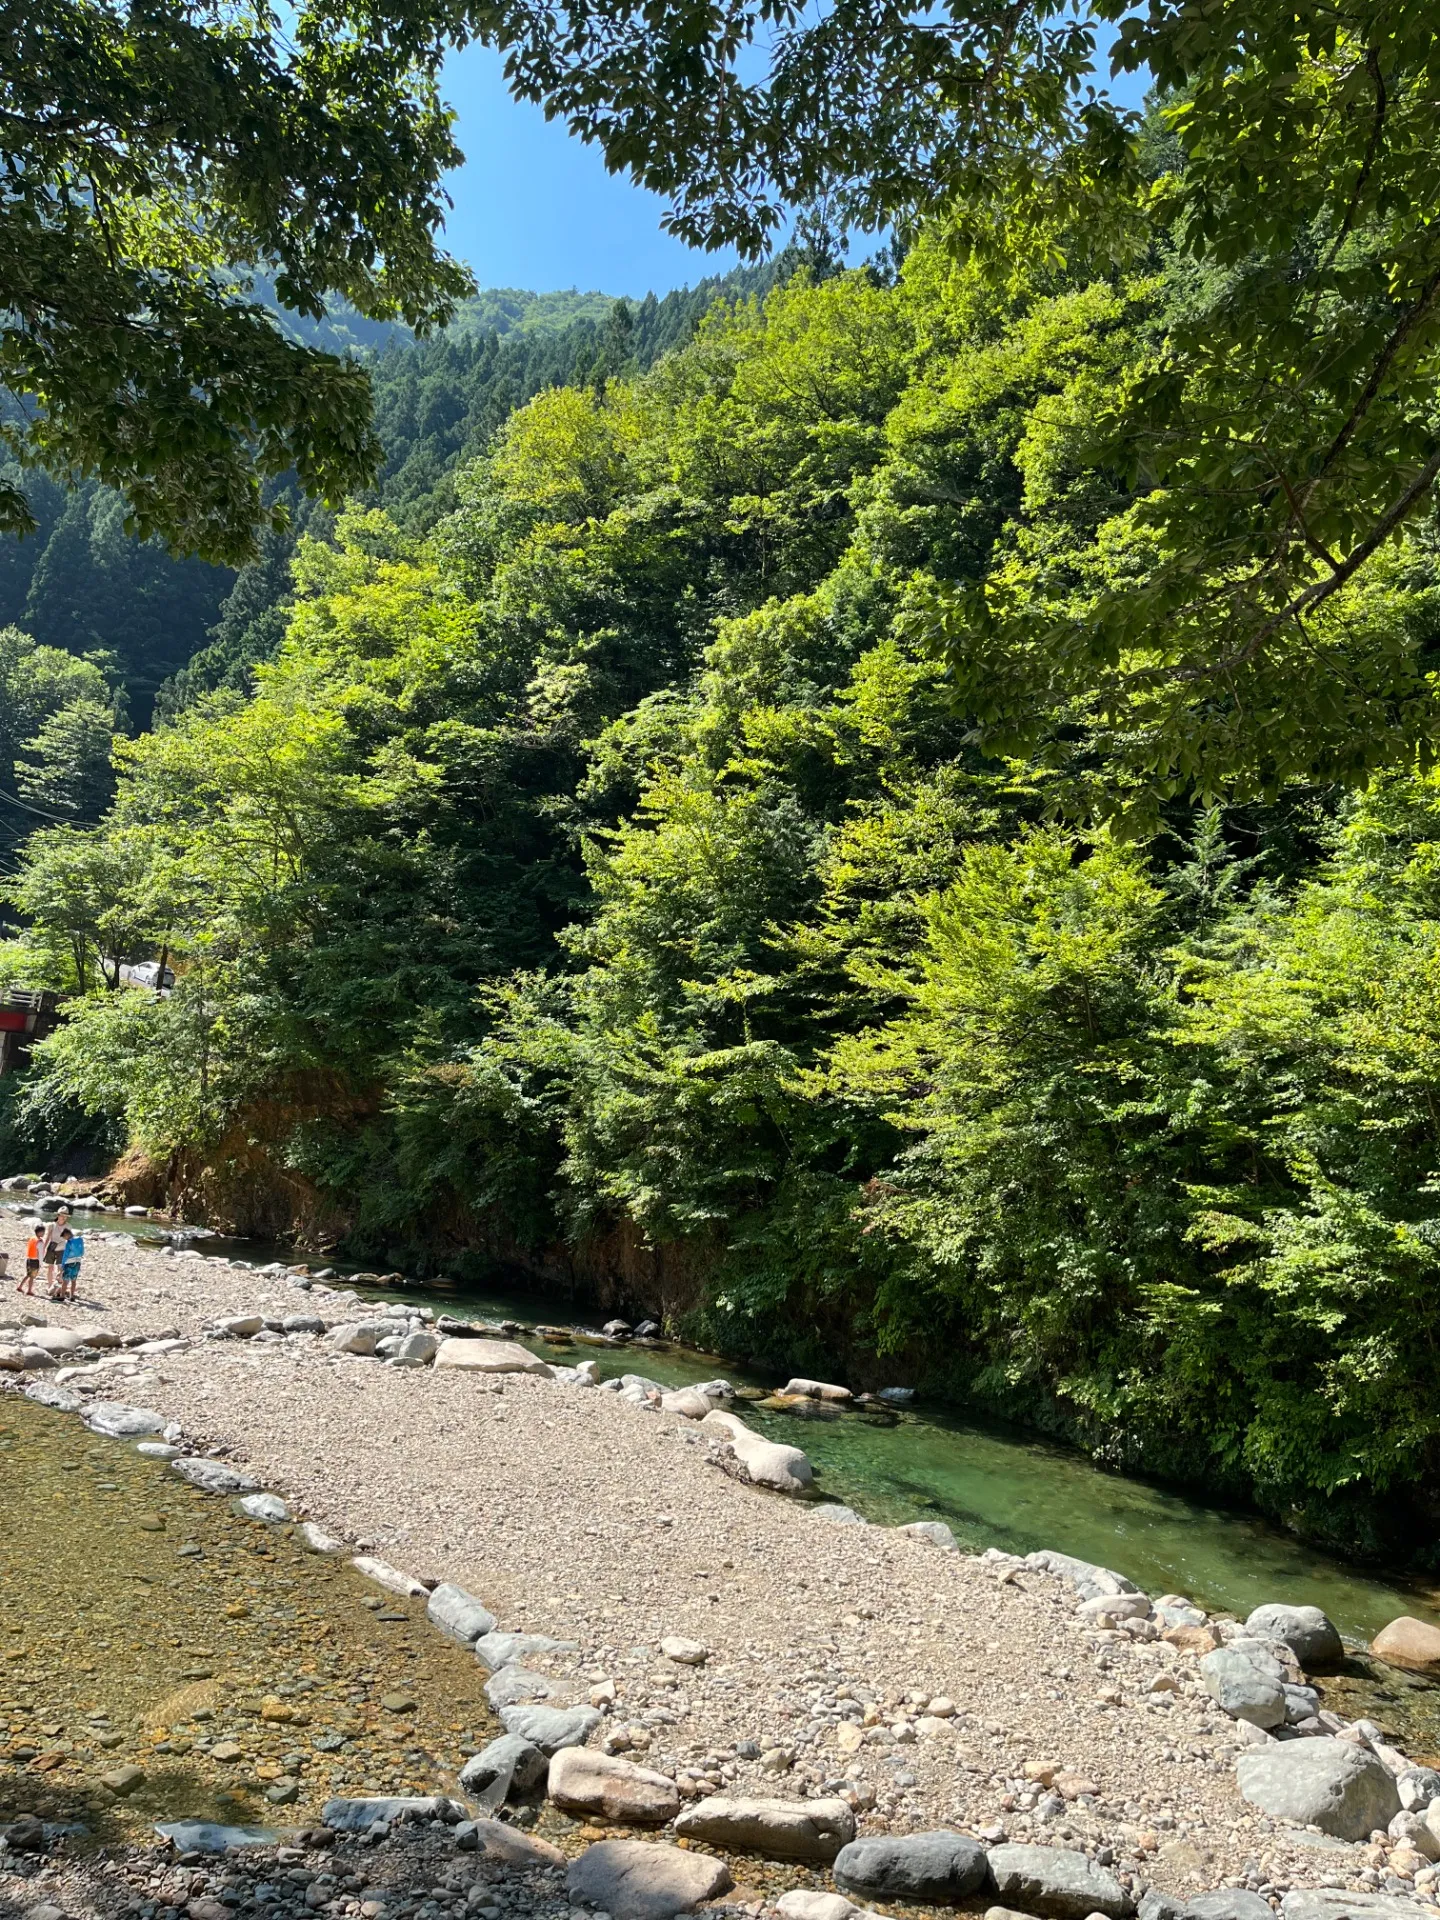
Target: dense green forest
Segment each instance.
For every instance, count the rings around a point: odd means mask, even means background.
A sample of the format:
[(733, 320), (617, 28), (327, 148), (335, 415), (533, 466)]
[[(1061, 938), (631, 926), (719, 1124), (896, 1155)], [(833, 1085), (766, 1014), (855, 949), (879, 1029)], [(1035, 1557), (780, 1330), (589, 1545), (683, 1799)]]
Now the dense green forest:
[[(263, 557), (240, 573), (193, 558), (173, 558), (158, 539), (139, 542), (126, 533), (126, 507), (118, 495), (92, 481), (67, 491), (43, 473), (23, 473), (11, 462), (0, 471), (27, 493), (37, 531), (0, 544), (0, 626), (17, 626), (43, 645), (99, 659), (130, 722), (147, 725), (157, 703), (164, 714), (221, 685), (243, 686), (251, 664), (275, 651), (283, 626), (272, 613), (288, 596), (288, 562), (298, 533), (324, 530), (327, 518), (290, 483), (276, 490), (290, 511), (290, 531), (269, 537)], [(768, 286), (779, 262), (702, 281), (694, 288), (630, 303), (592, 294), (483, 291), (464, 303), (442, 335), (417, 343), (402, 327), (366, 322), (343, 306), (319, 323), (281, 314), (288, 333), (330, 351), (367, 355), (377, 425), (387, 457), (376, 493), (406, 525), (432, 522), (451, 502), (446, 480), (460, 461), (478, 452), (513, 408), (550, 386), (642, 369), (692, 333), (712, 301)], [(13, 838), (15, 790), (0, 762), (0, 849)]]
[[(1224, 695), (1139, 681), (1125, 713), (1030, 673), (1030, 731), (1013, 719), (1026, 635), (1087, 621), (1164, 571), (1149, 478), (1115, 456), (1104, 404), (1215, 291), (1173, 254), (1103, 276), (1041, 260), (1002, 287), (929, 231), (894, 270), (798, 271), (711, 307), (653, 302), (547, 332), (520, 327), (385, 349), (373, 376), (388, 469), (378, 495), (312, 524), (214, 598), (213, 638), (160, 696), (161, 725), (130, 735), (124, 711), (174, 659), (104, 616), (103, 495), (56, 501), (54, 527), (88, 528), (98, 614), (81, 639), (40, 619), (42, 564), (9, 603), (0, 781), (34, 827), (15, 856), (4, 978), (67, 993), (69, 1018), (9, 1105), (7, 1158), (40, 1157), (88, 1123), (182, 1206), (451, 1272), (502, 1260), (607, 1278), (728, 1352), (871, 1372), (901, 1358), (931, 1386), (1067, 1434), (1101, 1458), (1246, 1494), (1314, 1535), (1392, 1551), (1440, 1488), (1436, 1183), (1440, 1047), (1440, 775), (1406, 746), (1440, 640), (1434, 514), (1423, 514), (1311, 622), (1300, 654), (1240, 694), (1276, 710), (1268, 748), (1233, 752), (1229, 782), (1144, 777), (1167, 742), (1234, 731)], [(169, 999), (112, 989), (124, 961), (165, 953), (180, 973)], [(954, 613), (981, 595), (991, 624), (957, 663)], [(1353, 701), (1383, 712), (1355, 766)], [(1287, 726), (1308, 728), (1305, 769), (1286, 759)], [(1328, 708), (1317, 660), (1344, 683)], [(1385, 705), (1375, 661), (1403, 688)]]

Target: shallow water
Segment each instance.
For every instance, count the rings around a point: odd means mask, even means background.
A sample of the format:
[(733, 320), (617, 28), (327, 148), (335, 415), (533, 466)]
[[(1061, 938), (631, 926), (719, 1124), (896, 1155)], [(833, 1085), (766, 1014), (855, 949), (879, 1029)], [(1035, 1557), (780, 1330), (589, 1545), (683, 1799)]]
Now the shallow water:
[[(344, 1561), (310, 1553), (289, 1528), (250, 1521), (224, 1499), (194, 1489), (129, 1443), (90, 1434), (77, 1419), (6, 1393), (0, 1406), (0, 1822), (23, 1812), (82, 1823), (101, 1838), (137, 1838), (157, 1819), (193, 1817), (264, 1826), (315, 1825), (323, 1799), (336, 1793), (445, 1791), (464, 1755), (494, 1731), (478, 1661), (426, 1624), (422, 1602), (383, 1595)], [(143, 1783), (117, 1797), (103, 1780), (126, 1766), (142, 1769)]]

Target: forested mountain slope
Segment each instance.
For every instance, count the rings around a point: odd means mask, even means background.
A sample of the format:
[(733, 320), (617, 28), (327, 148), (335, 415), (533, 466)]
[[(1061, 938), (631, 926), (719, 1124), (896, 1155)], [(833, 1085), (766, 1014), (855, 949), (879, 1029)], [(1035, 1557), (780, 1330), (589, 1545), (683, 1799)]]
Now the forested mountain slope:
[[(395, 448), (385, 505), (356, 504), (255, 598), (280, 649), (253, 681), (173, 707), (170, 724), (121, 746), (115, 803), (97, 829), (43, 828), (29, 840), (11, 898), (25, 929), (4, 967), (76, 996), (28, 1089), (22, 1123), (36, 1139), (79, 1110), (103, 1118), (140, 1182), (224, 1218), (450, 1268), (501, 1258), (617, 1283), (731, 1350), (811, 1365), (843, 1348), (859, 1373), (898, 1352), (932, 1385), (1052, 1426), (1108, 1459), (1246, 1492), (1316, 1535), (1394, 1547), (1440, 1494), (1440, 1383), (1431, 1339), (1440, 1254), (1436, 1209), (1440, 779), (1397, 760), (1360, 794), (1263, 774), (1225, 811), (1177, 789), (1150, 830), (1138, 814), (1087, 828), (1074, 810), (1078, 783), (1128, 795), (1130, 736), (1058, 685), (1044, 688), (1054, 754), (984, 754), (955, 677), (983, 678), (985, 636), (957, 664), (935, 645), (934, 607), (983, 587), (1023, 626), (1074, 618), (1160, 563), (1138, 512), (1150, 482), (1112, 461), (1092, 431), (1103, 402), (1197, 293), (1181, 265), (1092, 279), (1045, 263), (998, 293), (932, 235), (893, 281), (870, 270), (790, 283), (718, 314), (649, 367), (605, 326), (582, 384), (524, 393), (532, 361), (510, 367), (516, 413), (492, 419), (507, 340), (429, 346), (379, 383)], [(1426, 685), (1439, 633), (1434, 525), (1421, 521), (1314, 623), (1310, 643), (1358, 685), (1379, 656)], [(181, 975), (169, 1001), (103, 990), (119, 959), (165, 950)]]
[[(435, 518), (451, 500), (444, 483), (457, 461), (476, 453), (513, 409), (545, 388), (644, 368), (691, 334), (712, 301), (765, 290), (783, 262), (706, 279), (694, 287), (629, 303), (594, 294), (484, 291), (463, 303), (442, 335), (417, 343), (404, 328), (365, 321), (340, 303), (324, 323), (283, 316), (288, 332), (329, 351), (358, 353), (370, 368), (377, 426), (387, 453), (378, 495), (406, 525)], [(241, 580), (228, 568), (170, 556), (158, 541), (138, 542), (126, 534), (121, 500), (92, 481), (67, 492), (46, 475), (7, 468), (8, 477), (24, 485), (39, 526), (34, 535), (0, 542), (0, 626), (17, 625), (44, 645), (108, 655), (132, 722), (146, 724), (158, 695), (166, 713), (206, 687), (243, 684), (248, 665), (272, 651), (278, 629), (264, 617), (287, 593), (290, 539), (271, 540), (271, 552)], [(289, 488), (288, 497), (295, 531), (323, 531), (329, 519)]]

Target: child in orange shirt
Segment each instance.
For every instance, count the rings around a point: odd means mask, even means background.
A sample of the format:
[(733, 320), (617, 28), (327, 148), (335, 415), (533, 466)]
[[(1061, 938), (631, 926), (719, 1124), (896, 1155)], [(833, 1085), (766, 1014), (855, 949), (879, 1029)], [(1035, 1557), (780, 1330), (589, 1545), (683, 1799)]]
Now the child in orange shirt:
[(16, 1292), (33, 1296), (35, 1279), (40, 1272), (40, 1248), (38, 1236), (32, 1232), (26, 1247), (25, 1270), (23, 1278), (17, 1282)]

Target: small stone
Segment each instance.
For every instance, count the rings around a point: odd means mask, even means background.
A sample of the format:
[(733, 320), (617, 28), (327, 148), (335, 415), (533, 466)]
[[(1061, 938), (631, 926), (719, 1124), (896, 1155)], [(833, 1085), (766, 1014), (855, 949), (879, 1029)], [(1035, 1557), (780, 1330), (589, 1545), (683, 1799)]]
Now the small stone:
[(385, 1693), (380, 1698), (380, 1706), (388, 1712), (396, 1714), (408, 1714), (415, 1710), (416, 1702), (413, 1696), (399, 1691)]
[(280, 1497), (272, 1493), (261, 1492), (240, 1497), (236, 1502), (237, 1509), (248, 1518), (269, 1523), (287, 1522), (291, 1518), (289, 1508)]
[(101, 1775), (101, 1783), (112, 1793), (120, 1797), (125, 1797), (135, 1792), (145, 1783), (146, 1777), (144, 1770), (137, 1765), (130, 1764)]
[(660, 1640), (660, 1651), (667, 1658), (679, 1664), (696, 1666), (704, 1664), (709, 1656), (709, 1650), (703, 1643), (679, 1636), (667, 1636)]

